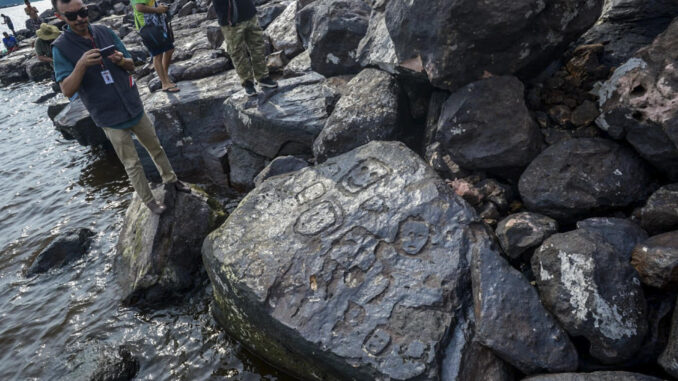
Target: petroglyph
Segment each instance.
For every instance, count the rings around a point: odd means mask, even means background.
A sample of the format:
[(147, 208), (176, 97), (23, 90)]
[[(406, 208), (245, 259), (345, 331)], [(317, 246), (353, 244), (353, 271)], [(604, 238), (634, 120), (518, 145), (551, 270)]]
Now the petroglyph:
[(388, 167), (380, 161), (374, 158), (370, 158), (362, 161), (356, 165), (344, 176), (340, 182), (340, 186), (350, 193), (357, 193), (367, 188), (386, 176), (391, 171)]

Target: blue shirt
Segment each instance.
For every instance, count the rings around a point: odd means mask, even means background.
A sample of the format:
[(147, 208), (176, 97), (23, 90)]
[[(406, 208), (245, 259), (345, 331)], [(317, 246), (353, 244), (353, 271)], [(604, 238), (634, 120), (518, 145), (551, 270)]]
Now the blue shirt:
[(8, 37), (3, 38), (3, 43), (7, 49), (11, 49), (11, 48), (16, 46), (17, 44), (17, 43), (16, 39), (12, 36), (11, 35)]
[[(72, 73), (74, 69), (74, 64), (69, 61), (59, 50), (56, 46), (52, 46), (52, 52), (54, 69), (56, 81), (58, 83), (62, 81)], [(120, 129), (127, 129), (139, 123), (143, 115), (143, 111), (139, 115), (126, 122), (114, 126), (110, 126), (109, 128)], [(127, 50), (122, 42), (116, 34), (112, 31), (110, 31), (113, 37), (116, 49), (122, 53), (124, 57), (131, 58), (131, 54)]]

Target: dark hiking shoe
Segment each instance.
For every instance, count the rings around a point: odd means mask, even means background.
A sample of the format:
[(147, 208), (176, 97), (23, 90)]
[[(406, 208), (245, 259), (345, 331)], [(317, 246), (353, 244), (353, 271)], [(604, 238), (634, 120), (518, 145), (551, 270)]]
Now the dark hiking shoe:
[(276, 88), (278, 87), (278, 83), (274, 81), (269, 76), (263, 78), (258, 81), (259, 86), (267, 88)]
[(257, 93), (253, 82), (249, 80), (242, 84), (248, 96), (255, 96)]
[(180, 192), (191, 193), (191, 188), (185, 183), (179, 180), (175, 181), (177, 182), (172, 183), (175, 187), (176, 190)]
[(149, 209), (150, 209), (153, 214), (159, 215), (163, 214), (166, 210), (166, 206), (161, 203), (157, 202), (156, 200), (152, 200), (146, 204)]

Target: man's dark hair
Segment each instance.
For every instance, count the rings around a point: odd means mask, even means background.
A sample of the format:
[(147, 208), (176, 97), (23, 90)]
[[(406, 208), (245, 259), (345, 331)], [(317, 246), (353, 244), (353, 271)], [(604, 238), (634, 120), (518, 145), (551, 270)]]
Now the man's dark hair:
[[(53, 6), (54, 10), (58, 12), (57, 5), (57, 1), (61, 2), (62, 3), (66, 4), (70, 2), (70, 0), (51, 0), (51, 2)], [(27, 1), (29, 0), (24, 0)]]
[(3, 32), (3, 35), (7, 37), (9, 37), (9, 36), (7, 32)]

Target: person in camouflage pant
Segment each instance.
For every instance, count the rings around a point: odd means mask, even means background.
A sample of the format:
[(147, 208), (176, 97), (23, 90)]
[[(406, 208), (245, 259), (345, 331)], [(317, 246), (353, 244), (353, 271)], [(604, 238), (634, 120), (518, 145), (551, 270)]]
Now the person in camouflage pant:
[(227, 46), (228, 51), (236, 71), (246, 92), (250, 96), (257, 95), (253, 80), (256, 80), (260, 87), (274, 88), (279, 85), (270, 78), (266, 64), (264, 35), (256, 16), (256, 9), (251, 0), (214, 0), (213, 2)]

